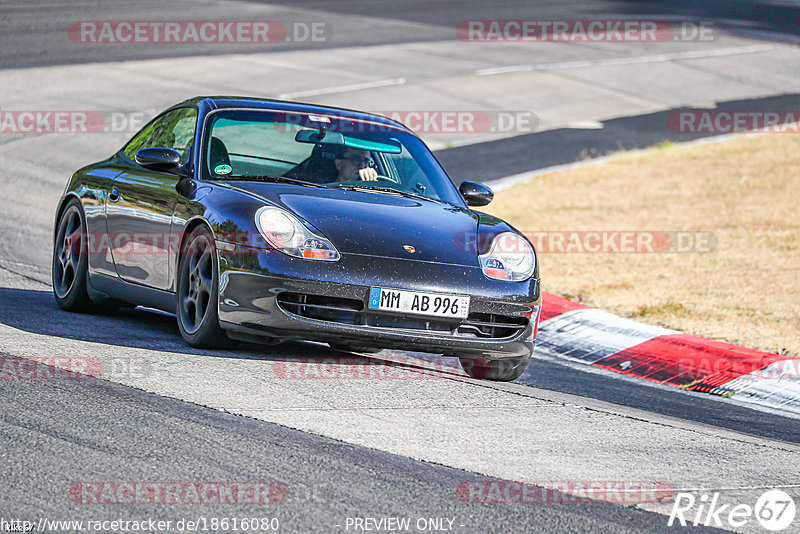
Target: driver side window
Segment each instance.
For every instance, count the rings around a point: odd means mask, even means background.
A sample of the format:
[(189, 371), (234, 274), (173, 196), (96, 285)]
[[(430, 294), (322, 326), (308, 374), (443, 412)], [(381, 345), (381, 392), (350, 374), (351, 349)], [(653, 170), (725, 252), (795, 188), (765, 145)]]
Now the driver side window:
[(188, 160), (195, 134), (197, 118), (197, 110), (193, 108), (179, 108), (163, 115), (149, 124), (134, 137), (124, 149), (124, 154), (133, 161), (136, 153), (143, 148), (162, 147), (171, 148), (179, 152), (184, 163)]

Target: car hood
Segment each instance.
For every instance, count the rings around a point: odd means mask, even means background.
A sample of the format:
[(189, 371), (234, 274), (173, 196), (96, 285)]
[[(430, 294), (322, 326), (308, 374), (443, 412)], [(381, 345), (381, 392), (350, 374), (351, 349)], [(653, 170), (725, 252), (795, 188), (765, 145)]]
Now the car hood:
[(316, 188), (279, 184), (249, 183), (235, 183), (234, 188), (246, 191), (291, 211), (315, 227), (343, 253), (439, 262), (470, 266), (478, 266), (475, 244), (477, 238), (478, 215), (466, 209), (453, 205), (381, 193)]

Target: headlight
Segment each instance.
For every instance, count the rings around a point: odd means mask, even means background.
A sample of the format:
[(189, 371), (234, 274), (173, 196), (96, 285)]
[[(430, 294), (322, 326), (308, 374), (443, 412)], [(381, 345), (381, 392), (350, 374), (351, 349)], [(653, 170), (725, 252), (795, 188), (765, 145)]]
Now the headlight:
[(256, 212), (255, 221), (260, 232), (267, 242), (279, 251), (291, 256), (307, 259), (327, 261), (336, 261), (340, 259), (340, 254), (330, 241), (308, 229), (299, 219), (286, 211), (276, 207), (266, 206), (261, 208)]
[(532, 247), (525, 239), (513, 232), (504, 232), (494, 237), (489, 252), (479, 256), (481, 267), (486, 276), (493, 279), (508, 281), (522, 281), (527, 279), (534, 273), (536, 265), (536, 258)]

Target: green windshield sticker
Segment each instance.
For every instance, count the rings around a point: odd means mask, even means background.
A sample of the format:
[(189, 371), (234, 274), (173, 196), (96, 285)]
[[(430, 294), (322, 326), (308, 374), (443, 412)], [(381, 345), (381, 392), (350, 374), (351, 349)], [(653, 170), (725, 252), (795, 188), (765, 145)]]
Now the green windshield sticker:
[(215, 166), (214, 172), (219, 175), (226, 175), (231, 173), (232, 171), (232, 167), (228, 165), (223, 164), (216, 167)]

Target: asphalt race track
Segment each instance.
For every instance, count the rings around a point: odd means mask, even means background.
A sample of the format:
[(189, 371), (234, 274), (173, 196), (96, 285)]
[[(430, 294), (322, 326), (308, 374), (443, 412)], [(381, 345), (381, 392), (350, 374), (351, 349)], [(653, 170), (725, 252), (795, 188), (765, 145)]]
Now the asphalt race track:
[[(0, 4), (0, 110), (92, 110), (104, 116), (104, 128), (96, 134), (0, 133), (0, 358), (6, 366), (58, 358), (77, 358), (102, 365), (102, 376), (67, 380), (1, 380), (0, 520), (170, 520), (233, 517), (278, 518), (282, 532), (353, 532), (355, 518), (410, 518), (413, 531), (504, 532), (625, 532), (708, 531), (705, 526), (667, 527), (672, 502), (575, 502), (556, 490), (543, 502), (465, 503), (462, 485), (525, 481), (538, 488), (554, 482), (649, 482), (697, 495), (718, 493), (720, 505), (753, 504), (767, 489), (780, 488), (800, 503), (800, 426), (796, 417), (588, 369), (540, 353), (520, 380), (510, 384), (480, 382), (426, 360), (401, 368), (394, 361), (422, 355), (384, 351), (378, 360), (302, 342), (273, 347), (242, 345), (231, 351), (198, 351), (183, 344), (172, 316), (139, 309), (104, 315), (69, 314), (56, 308), (48, 281), (54, 209), (71, 171), (114, 152), (137, 129), (134, 125), (172, 103), (201, 93), (276, 96), (370, 110), (428, 110), (533, 111), (537, 124), (503, 132), (421, 132), (455, 181), (478, 178), (487, 181), (619, 150), (701, 138), (668, 130), (665, 117), (688, 106), (754, 110), (797, 109), (800, 102), (800, 52), (797, 48), (799, 6), (790, 2), (503, 2), (331, 2), (161, 1), (50, 3), (33, 0)], [(640, 16), (673, 21), (712, 21), (714, 41), (618, 45), (545, 43), (534, 51), (519, 44), (473, 44), (456, 40), (454, 26), (464, 19), (612, 19)], [(266, 20), (325, 24), (326, 42), (279, 42), (266, 49), (244, 44), (86, 45), (69, 40), (66, 27), (78, 20)], [(113, 482), (269, 482), (286, 492), (273, 504), (89, 504), (74, 496), (75, 484)], [(288, 378), (281, 370), (298, 357), (335, 374), (363, 366), (400, 374), (401, 378), (380, 380)], [(734, 532), (766, 532), (754, 519)]]

